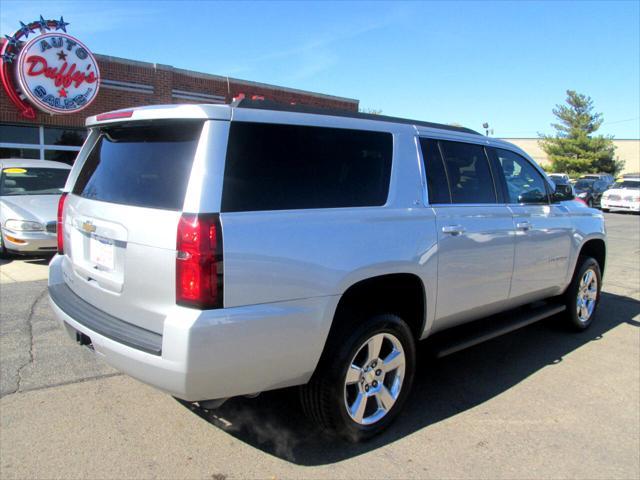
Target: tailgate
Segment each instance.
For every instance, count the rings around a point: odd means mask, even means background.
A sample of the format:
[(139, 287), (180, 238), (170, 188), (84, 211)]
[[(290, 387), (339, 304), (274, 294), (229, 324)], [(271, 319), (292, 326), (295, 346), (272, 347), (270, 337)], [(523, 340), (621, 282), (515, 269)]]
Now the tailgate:
[(157, 333), (162, 333), (164, 320), (170, 309), (175, 306), (175, 270), (177, 225), (181, 214), (197, 143), (203, 122), (181, 122), (164, 124), (115, 126), (105, 127), (81, 168), (74, 186), (66, 201), (64, 223), (64, 252), (63, 272), (66, 284), (80, 297), (97, 308), (119, 319)]

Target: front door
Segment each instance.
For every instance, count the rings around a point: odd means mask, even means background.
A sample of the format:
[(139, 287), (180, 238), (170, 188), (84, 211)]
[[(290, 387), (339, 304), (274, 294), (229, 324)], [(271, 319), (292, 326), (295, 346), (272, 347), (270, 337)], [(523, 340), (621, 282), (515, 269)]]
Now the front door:
[(559, 293), (564, 286), (567, 277), (573, 230), (571, 219), (568, 209), (559, 203), (551, 204), (545, 180), (541, 173), (525, 158), (511, 151), (500, 149), (494, 149), (502, 172), (515, 228), (515, 262), (510, 297), (514, 299), (532, 300)]

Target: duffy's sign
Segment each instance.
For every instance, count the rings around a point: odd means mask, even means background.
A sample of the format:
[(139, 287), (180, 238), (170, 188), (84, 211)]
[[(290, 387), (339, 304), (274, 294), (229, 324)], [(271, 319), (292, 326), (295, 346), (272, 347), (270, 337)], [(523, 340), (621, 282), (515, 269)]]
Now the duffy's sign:
[[(39, 21), (28, 24), (21, 23), (21, 28), (12, 36), (7, 36), (1, 52), (2, 63), (0, 72), (3, 85), (9, 97), (26, 118), (35, 118), (35, 112), (28, 102), (45, 112), (52, 114), (62, 114), (75, 113), (87, 107), (96, 97), (99, 87), (100, 76), (97, 62), (87, 47), (78, 40), (66, 33), (67, 23), (62, 20), (46, 20), (41, 16)], [(22, 39), (37, 31), (35, 37), (25, 43)]]

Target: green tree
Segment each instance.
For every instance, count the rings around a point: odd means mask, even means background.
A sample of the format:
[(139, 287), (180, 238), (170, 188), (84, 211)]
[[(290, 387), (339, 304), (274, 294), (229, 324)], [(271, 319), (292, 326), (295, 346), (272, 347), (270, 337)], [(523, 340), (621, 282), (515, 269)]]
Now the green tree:
[(570, 174), (599, 173), (603, 172), (615, 175), (622, 169), (623, 162), (614, 157), (615, 149), (612, 136), (594, 135), (603, 122), (602, 113), (593, 113), (593, 102), (591, 98), (572, 90), (567, 90), (566, 104), (556, 105), (552, 112), (558, 119), (558, 123), (551, 124), (557, 132), (552, 136), (540, 134), (540, 146), (547, 154), (551, 162), (552, 170), (558, 172), (566, 172)]

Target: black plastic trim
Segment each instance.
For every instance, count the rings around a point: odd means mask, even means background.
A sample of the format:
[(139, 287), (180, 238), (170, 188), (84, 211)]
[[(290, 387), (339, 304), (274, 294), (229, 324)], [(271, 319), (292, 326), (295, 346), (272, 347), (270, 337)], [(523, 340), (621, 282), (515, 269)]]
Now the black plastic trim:
[(252, 100), (247, 98), (231, 103), (231, 106), (236, 108), (279, 111), (284, 112), (303, 113), (344, 117), (378, 121), (395, 123), (408, 124), (438, 129), (470, 134), (481, 135), (480, 133), (468, 128), (436, 123), (375, 114), (369, 114), (347, 110), (326, 108), (303, 105), (290, 105), (270, 100)]
[(75, 321), (95, 332), (103, 336), (133, 348), (155, 355), (161, 355), (162, 335), (131, 324), (117, 318), (93, 306), (78, 296), (64, 283), (49, 286), (49, 294), (52, 300), (58, 307)]

